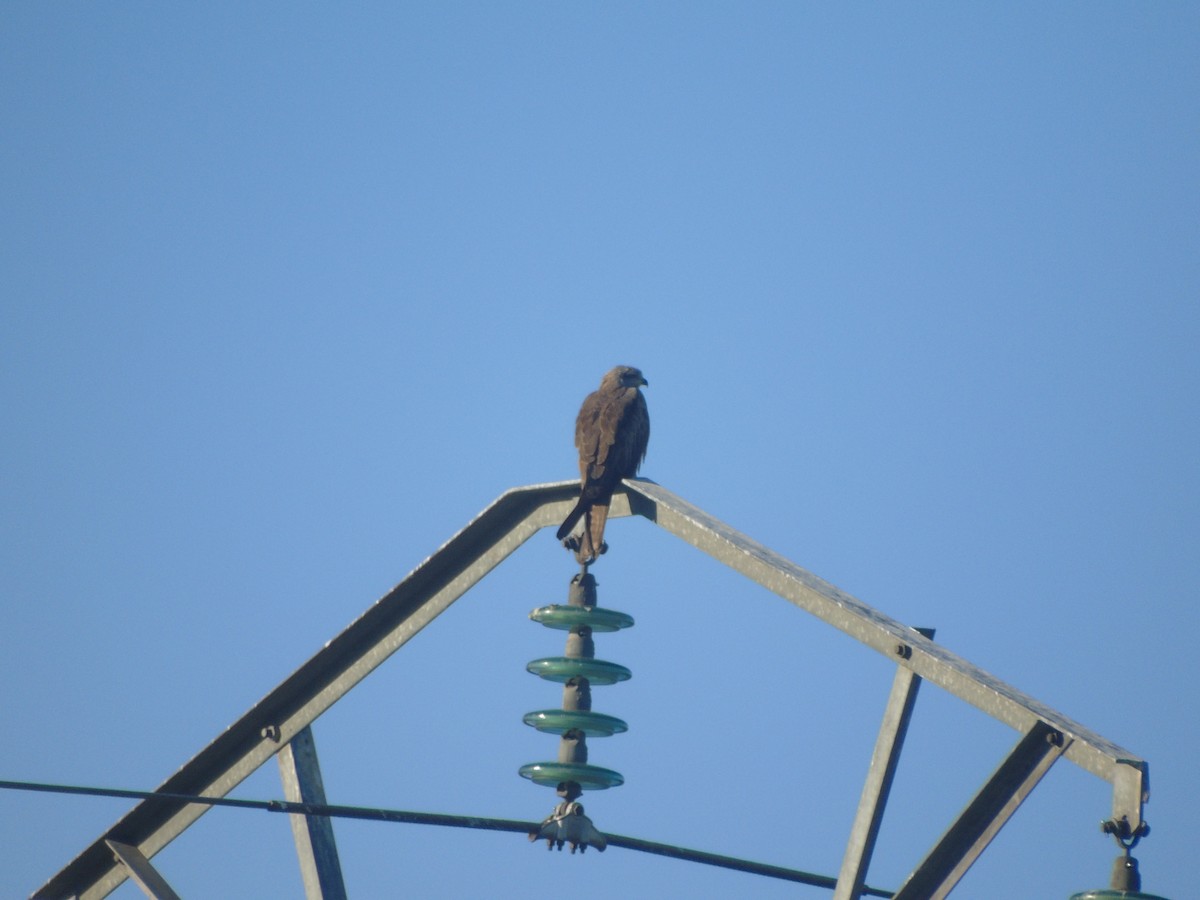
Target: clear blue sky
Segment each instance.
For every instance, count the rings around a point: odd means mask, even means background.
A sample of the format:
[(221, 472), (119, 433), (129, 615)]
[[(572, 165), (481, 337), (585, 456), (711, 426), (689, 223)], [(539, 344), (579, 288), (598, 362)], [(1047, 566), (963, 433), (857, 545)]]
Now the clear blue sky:
[[(1191, 4), (355, 4), (8, 4), (0, 12), (0, 440), (1, 778), (152, 790), (505, 489), (574, 475), (573, 414), (607, 368), (625, 362), (644, 368), (654, 432), (643, 474), (898, 620), (933, 627), (946, 646), (1151, 761), (1150, 836), (1138, 850), (1148, 891), (1183, 900), (1196, 885), (1200, 485), (1200, 12)], [(621, 520), (608, 533), (612, 551), (596, 567), (603, 604), (634, 614), (638, 627), (597, 644), (635, 677), (597, 694), (597, 707), (629, 721), (629, 733), (592, 744), (592, 761), (624, 772), (626, 786), (584, 799), (600, 829), (835, 875), (893, 672), (888, 662), (641, 520)], [(520, 764), (553, 756), (556, 741), (521, 724), (524, 712), (557, 703), (558, 690), (524, 673), (527, 660), (557, 652), (562, 637), (527, 621), (530, 608), (564, 600), (573, 565), (547, 532), (540, 534), (314, 725), (330, 802), (528, 819), (545, 816), (554, 796), (515, 775)], [(335, 827), (352, 896), (518, 897), (564, 889), (589, 897), (823, 897), (828, 893), (633, 853), (553, 855), (506, 835), (339, 821)], [(1018, 737), (931, 686), (922, 693), (869, 882), (894, 889)], [(1097, 828), (1110, 809), (1107, 783), (1060, 762), (961, 884), (960, 897), (1058, 896), (1105, 886), (1116, 847)], [(297, 897), (301, 890), (286, 820), (265, 813), (214, 810), (154, 861), (183, 897)], [(127, 802), (6, 793), (0, 796), (0, 896), (27, 896), (125, 812)], [(238, 797), (282, 795), (270, 765), (239, 787)]]

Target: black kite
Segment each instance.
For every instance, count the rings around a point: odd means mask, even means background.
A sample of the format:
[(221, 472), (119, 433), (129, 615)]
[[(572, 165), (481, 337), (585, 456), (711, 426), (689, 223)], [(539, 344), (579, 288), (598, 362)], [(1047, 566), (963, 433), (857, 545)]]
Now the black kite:
[(558, 540), (566, 538), (581, 518), (585, 521), (582, 534), (568, 542), (580, 563), (587, 565), (604, 551), (603, 537), (611, 496), (623, 479), (635, 475), (646, 453), (650, 430), (647, 405), (639, 388), (648, 383), (638, 368), (618, 365), (605, 375), (598, 389), (585, 399), (576, 420), (575, 444), (578, 449), (581, 478), (580, 498), (557, 532)]

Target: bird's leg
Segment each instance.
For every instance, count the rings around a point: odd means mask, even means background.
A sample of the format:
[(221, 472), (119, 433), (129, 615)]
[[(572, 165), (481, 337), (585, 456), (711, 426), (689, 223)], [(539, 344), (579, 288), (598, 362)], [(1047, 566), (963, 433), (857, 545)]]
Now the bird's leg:
[(590, 516), (586, 515), (582, 518), (584, 526), (582, 532), (578, 535), (573, 535), (563, 543), (574, 551), (577, 561), (586, 566), (597, 558), (597, 553), (593, 543), (590, 520)]
[(580, 562), (584, 564), (592, 562), (596, 557), (592, 534), (592, 517), (590, 512), (584, 515), (584, 529), (581, 538), (581, 549), (578, 557)]

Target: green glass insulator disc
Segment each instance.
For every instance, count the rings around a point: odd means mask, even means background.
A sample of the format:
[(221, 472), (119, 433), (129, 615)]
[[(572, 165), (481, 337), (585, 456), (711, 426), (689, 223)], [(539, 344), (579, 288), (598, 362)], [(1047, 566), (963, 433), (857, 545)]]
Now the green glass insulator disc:
[(630, 670), (618, 664), (596, 659), (561, 657), (551, 657), (534, 660), (527, 664), (526, 670), (547, 680), (563, 683), (578, 677), (587, 678), (590, 683), (597, 685), (608, 685), (627, 680), (632, 676)]
[(1069, 900), (1166, 900), (1166, 898), (1141, 892), (1106, 889), (1073, 894)]
[(548, 762), (526, 764), (519, 769), (519, 774), (542, 786), (555, 787), (564, 782), (577, 782), (583, 790), (601, 790), (622, 785), (624, 781), (623, 776), (612, 770), (588, 764)]
[(633, 626), (634, 622), (633, 618), (625, 613), (598, 607), (583, 607), (555, 604), (533, 610), (530, 614), (530, 618), (548, 627), (560, 630), (568, 630), (581, 626), (588, 626), (595, 632), (612, 632)]
[(561, 735), (569, 730), (576, 729), (582, 731), (589, 737), (609, 736), (627, 731), (627, 724), (618, 718), (600, 713), (585, 711), (571, 711), (559, 709), (532, 711), (523, 717), (524, 722), (540, 731)]

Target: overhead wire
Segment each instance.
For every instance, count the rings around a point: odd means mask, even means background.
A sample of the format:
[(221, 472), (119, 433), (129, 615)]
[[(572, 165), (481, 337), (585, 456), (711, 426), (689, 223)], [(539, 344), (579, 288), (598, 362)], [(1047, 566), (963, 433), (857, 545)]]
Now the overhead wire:
[[(507, 819), (409, 811), (381, 808), (308, 803), (279, 800), (262, 800), (44, 783), (0, 780), (0, 789), (174, 803), (261, 810), (269, 812), (475, 829), (529, 834), (537, 831), (540, 823)], [(608, 845), (830, 889), (836, 888), (837, 878), (625, 836), (606, 833)], [(890, 898), (893, 892), (864, 886), (862, 896)]]

